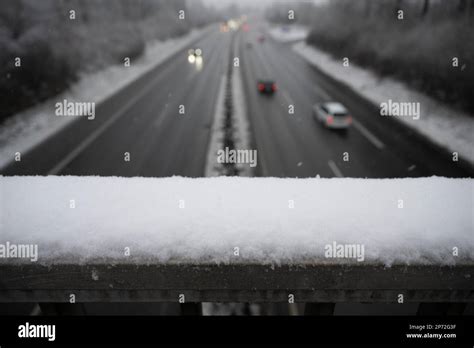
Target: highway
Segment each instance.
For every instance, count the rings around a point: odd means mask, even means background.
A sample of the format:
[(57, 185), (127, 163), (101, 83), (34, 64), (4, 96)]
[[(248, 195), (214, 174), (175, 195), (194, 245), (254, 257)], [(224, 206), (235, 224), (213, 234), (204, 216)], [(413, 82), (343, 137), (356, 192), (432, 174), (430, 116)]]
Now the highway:
[[(296, 177), (313, 177), (319, 174), (324, 177), (365, 177), (374, 178), (413, 177), (437, 175), (450, 176), (465, 176), (469, 174), (452, 163), (450, 156), (444, 156), (428, 145), (420, 143), (420, 139), (403, 127), (397, 126), (396, 121), (380, 117), (377, 109), (315, 69), (291, 49), (291, 44), (281, 43), (268, 39), (263, 43), (254, 45), (252, 49), (240, 44), (243, 60), (243, 71), (249, 116), (256, 146), (259, 152), (259, 157), (264, 163), (259, 166), (261, 176)], [(350, 111), (355, 121), (353, 127), (346, 132), (326, 130), (312, 118), (312, 108), (315, 103), (334, 101), (342, 102)], [(279, 89), (273, 98), (264, 98), (256, 93), (256, 78), (269, 78), (275, 80)], [(258, 35), (265, 35), (265, 25), (260, 25), (245, 35), (241, 34), (241, 41), (256, 43)], [(295, 105), (294, 115), (288, 113), (288, 105)], [(349, 160), (344, 162), (343, 155), (348, 154)]]
[[(216, 104), (234, 40), (238, 49), (233, 53), (240, 58), (240, 66), (236, 72), (241, 74), (253, 147), (258, 150), (257, 176), (293, 177), (332, 177), (383, 178), (432, 176), (465, 177), (472, 176), (472, 172), (451, 161), (450, 156), (424, 141), (392, 119), (380, 117), (378, 109), (310, 65), (291, 49), (291, 45), (274, 41), (267, 33), (265, 23), (250, 22), (249, 31), (221, 33), (217, 25), (190, 48), (202, 48), (204, 63), (201, 71), (187, 61), (187, 48), (104, 102), (97, 106), (95, 120), (79, 119), (23, 156), (22, 162), (14, 162), (2, 170), (2, 175), (80, 175), (166, 177), (176, 175), (191, 177), (203, 177)], [(323, 101), (339, 101), (347, 106), (355, 120), (353, 127), (346, 132), (331, 131), (316, 123), (312, 116), (312, 105)], [(260, 78), (270, 78), (278, 84), (278, 91), (272, 96), (259, 95), (256, 82)], [(287, 107), (294, 104), (295, 114), (289, 114)], [(179, 105), (185, 105), (185, 115), (179, 113)], [(130, 153), (130, 162), (124, 161), (124, 152)], [(257, 38), (262, 34), (267, 39), (261, 43)]]

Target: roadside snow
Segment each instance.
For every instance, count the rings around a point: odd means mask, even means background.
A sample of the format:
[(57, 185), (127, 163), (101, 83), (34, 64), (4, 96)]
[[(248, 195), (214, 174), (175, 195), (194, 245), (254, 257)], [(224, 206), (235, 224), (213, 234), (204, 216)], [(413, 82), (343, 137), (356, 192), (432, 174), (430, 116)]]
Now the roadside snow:
[(307, 27), (298, 25), (279, 25), (277, 26), (271, 26), (268, 30), (269, 34), (274, 40), (282, 42), (290, 42), (301, 41), (306, 39), (309, 33), (309, 29)]
[[(245, 96), (244, 93), (244, 85), (243, 85), (241, 69), (235, 69), (234, 71), (232, 83), (233, 111), (234, 130), (233, 138), (236, 149), (247, 150), (253, 151), (251, 148), (251, 142), (250, 127), (248, 119)], [(236, 165), (240, 176), (249, 177), (254, 176), (254, 169), (247, 164), (239, 163)]]
[(54, 106), (57, 101), (66, 99), (72, 102), (76, 101), (81, 102), (85, 101), (99, 103), (105, 100), (122, 88), (154, 68), (179, 51), (185, 48), (194, 40), (201, 36), (208, 28), (194, 30), (184, 36), (164, 41), (157, 41), (149, 43), (144, 54), (136, 61), (131, 61), (131, 66), (127, 68), (121, 65), (115, 65), (101, 71), (85, 74), (76, 83), (63, 93), (25, 111), (13, 116), (0, 126), (0, 169), (12, 161), (16, 152), (25, 153), (43, 140), (56, 133), (77, 118), (71, 117), (55, 117)]
[(349, 67), (343, 67), (342, 62), (335, 59), (330, 55), (318, 49), (303, 42), (294, 45), (293, 49), (309, 62), (337, 80), (344, 83), (378, 106), (382, 103), (386, 103), (390, 99), (394, 102), (419, 102), (421, 106), (421, 117), (417, 120), (410, 117), (394, 117), (437, 144), (453, 152), (458, 152), (459, 156), (474, 165), (474, 117), (453, 109), (448, 106), (429, 97), (420, 92), (414, 90), (402, 82), (389, 78), (381, 78), (374, 73), (351, 64)]
[[(413, 264), (472, 262), (474, 258), (474, 244), (473, 207), (474, 181), (470, 179), (425, 178), (421, 179), (336, 179), (216, 178), (190, 179), (178, 177), (166, 178), (48, 177), (0, 177), (0, 243), (38, 244), (39, 263), (152, 262), (231, 263), (246, 262), (270, 263), (341, 262), (360, 263), (353, 259), (324, 259), (325, 246), (332, 243), (364, 245), (365, 257), (362, 263), (371, 262)], [(452, 250), (459, 247), (459, 256), (453, 257)], [(124, 256), (124, 249), (130, 247), (130, 256)], [(403, 209), (399, 208), (399, 200), (403, 200)], [(74, 199), (75, 209), (69, 208)], [(289, 208), (291, 199), (295, 208)], [(1, 258), (0, 262), (13, 262)], [(239, 255), (234, 255), (238, 247)]]
[[(226, 88), (228, 81), (228, 77), (226, 73), (221, 79), (221, 83), (214, 113), (213, 122), (205, 168), (205, 177), (215, 177), (225, 175), (225, 169), (222, 164), (217, 161), (218, 155), (218, 151), (225, 149), (225, 98)], [(234, 69), (232, 73), (231, 92), (232, 104), (232, 138), (236, 150), (240, 150), (251, 151), (250, 128), (246, 111), (246, 104), (241, 73), (240, 69)], [(239, 176), (250, 177), (254, 175), (253, 169), (246, 163), (235, 163)], [(238, 52), (239, 42), (237, 39), (234, 43), (234, 52)]]

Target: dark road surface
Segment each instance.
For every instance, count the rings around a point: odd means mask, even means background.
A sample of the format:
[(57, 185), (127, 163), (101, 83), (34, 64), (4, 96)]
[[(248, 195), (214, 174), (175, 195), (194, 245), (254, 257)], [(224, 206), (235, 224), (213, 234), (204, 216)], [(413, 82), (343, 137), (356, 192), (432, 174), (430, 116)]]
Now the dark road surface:
[[(237, 44), (237, 55), (241, 60), (240, 70), (243, 81), (253, 146), (258, 150), (257, 176), (295, 177), (369, 177), (373, 178), (430, 176), (467, 177), (473, 174), (451, 160), (449, 155), (424, 142), (394, 120), (380, 117), (376, 108), (309, 65), (291, 49), (291, 44), (279, 43), (269, 38), (263, 24), (251, 23), (249, 32), (221, 33), (217, 25), (192, 46), (203, 50), (204, 65), (201, 71), (187, 62), (187, 48), (97, 107), (95, 121), (80, 119), (23, 156), (22, 161), (13, 163), (1, 172), (5, 175), (80, 175), (164, 177), (175, 175), (194, 177), (204, 177), (204, 169), (218, 92), (229, 58), (233, 34)], [(311, 110), (314, 104), (323, 101), (339, 101), (347, 106), (355, 120), (353, 127), (346, 132), (327, 130), (314, 121)], [(274, 79), (279, 87), (275, 96), (263, 96), (257, 93), (258, 78)], [(296, 112), (292, 115), (287, 111), (290, 104), (294, 105)], [(131, 162), (124, 161), (124, 152), (130, 152)], [(259, 43), (257, 37), (263, 33), (266, 37), (265, 42)], [(181, 104), (185, 106), (185, 115), (179, 114), (178, 109)], [(350, 161), (343, 161), (344, 152), (348, 154)]]
[[(254, 43), (253, 48), (241, 48), (244, 80), (252, 132), (261, 162), (259, 166), (261, 176), (298, 177), (313, 177), (318, 174), (324, 177), (338, 176), (383, 178), (388, 177), (413, 177), (437, 175), (450, 176), (468, 176), (469, 174), (452, 162), (449, 155), (441, 154), (430, 146), (421, 144), (418, 137), (412, 135), (403, 127), (398, 126), (394, 120), (380, 117), (377, 109), (313, 68), (296, 53), (291, 50), (291, 45), (268, 39), (262, 44), (255, 44), (260, 33), (265, 33), (263, 26), (240, 36), (240, 41)], [(355, 120), (353, 127), (346, 132), (327, 130), (312, 118), (312, 105), (326, 101), (339, 101), (347, 106)], [(256, 93), (256, 78), (274, 79), (279, 89), (274, 97), (262, 97)], [(293, 116), (287, 112), (289, 104), (296, 106)], [(343, 161), (343, 155), (347, 152), (349, 156), (349, 161)]]
[[(192, 46), (202, 48), (204, 57), (203, 69), (199, 71), (195, 66), (188, 63), (187, 48), (148, 74), (97, 107), (95, 121), (79, 119), (61, 133), (54, 136), (5, 170), (3, 174), (34, 174), (123, 176), (130, 177), (134, 176), (161, 177), (177, 175), (193, 177), (203, 177), (210, 132), (214, 115), (217, 94), (227, 59), (232, 36), (221, 34), (217, 26), (214, 31), (197, 42)], [(124, 162), (124, 152), (130, 152), (131, 162)], [(179, 113), (179, 105), (185, 105), (185, 115)]]

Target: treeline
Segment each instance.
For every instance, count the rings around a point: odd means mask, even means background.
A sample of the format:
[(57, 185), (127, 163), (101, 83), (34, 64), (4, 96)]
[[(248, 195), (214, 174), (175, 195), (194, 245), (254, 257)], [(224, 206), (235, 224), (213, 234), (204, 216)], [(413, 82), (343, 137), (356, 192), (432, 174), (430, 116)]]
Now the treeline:
[[(399, 10), (409, 10), (412, 15), (419, 18), (427, 17), (438, 18), (447, 16), (453, 18), (463, 19), (470, 21), (474, 15), (474, 0), (329, 0), (327, 4), (318, 5), (313, 2), (305, 0), (286, 0), (267, 8), (266, 15), (267, 20), (272, 22), (290, 24), (294, 23), (307, 24), (311, 24), (316, 21), (315, 12), (323, 13), (329, 8), (337, 9), (346, 12), (350, 11), (355, 15), (362, 15), (370, 18), (374, 16), (390, 17), (391, 15)], [(289, 11), (294, 11), (295, 15), (295, 20), (289, 18)]]
[(474, 113), (474, 99), (472, 93), (474, 86), (474, 0), (331, 0), (327, 4), (319, 6), (312, 4), (295, 2), (280, 5), (278, 9), (270, 11), (269, 20), (288, 24), (288, 10), (294, 8), (297, 22), (310, 26), (312, 30), (307, 40), (311, 44), (330, 53), (337, 59), (348, 57), (350, 61), (373, 70), (383, 76), (393, 76), (434, 97), (469, 112)]
[[(164, 39), (184, 34), (195, 26), (201, 26), (215, 19), (210, 9), (203, 9), (200, 1), (173, 0), (0, 0), (0, 94), (2, 98), (0, 105), (0, 120), (16, 112), (61, 92), (77, 79), (80, 72), (96, 70), (108, 65), (123, 62), (125, 57), (136, 58), (144, 52), (146, 42), (155, 39)], [(181, 10), (185, 10), (186, 20), (180, 20), (177, 13)]]

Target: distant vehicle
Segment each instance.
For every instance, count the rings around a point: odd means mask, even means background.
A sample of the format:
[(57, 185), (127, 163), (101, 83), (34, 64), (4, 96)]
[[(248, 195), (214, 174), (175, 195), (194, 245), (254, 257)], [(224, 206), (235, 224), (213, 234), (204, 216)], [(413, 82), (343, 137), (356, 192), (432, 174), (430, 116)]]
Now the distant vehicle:
[(265, 36), (263, 35), (259, 35), (258, 38), (258, 42), (261, 43), (265, 42)]
[(254, 46), (253, 45), (251, 42), (247, 42), (246, 45), (247, 48), (250, 49)]
[(258, 86), (258, 91), (262, 94), (273, 94), (277, 91), (277, 87), (275, 82), (266, 80), (267, 81), (260, 80), (262, 81), (258, 81), (257, 88)]
[(316, 104), (313, 108), (313, 113), (316, 120), (324, 124), (327, 128), (342, 129), (347, 129), (352, 123), (352, 117), (349, 113), (345, 106), (340, 103), (336, 102), (326, 102), (328, 103)]
[(193, 64), (200, 61), (202, 62), (203, 57), (202, 56), (202, 50), (199, 48), (195, 48), (197, 49), (189, 49), (188, 52), (188, 60), (190, 64)]

